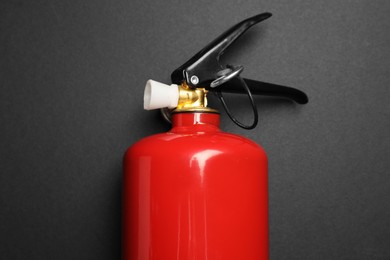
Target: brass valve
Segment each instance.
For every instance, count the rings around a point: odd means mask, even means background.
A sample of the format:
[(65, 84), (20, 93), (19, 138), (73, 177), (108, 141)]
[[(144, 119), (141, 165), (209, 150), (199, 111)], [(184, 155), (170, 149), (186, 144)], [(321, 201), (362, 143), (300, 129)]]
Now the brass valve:
[(184, 81), (179, 87), (179, 98), (177, 108), (172, 112), (198, 111), (209, 112), (217, 112), (217, 111), (208, 107), (207, 106), (207, 95), (208, 91), (204, 88), (199, 88), (191, 89)]

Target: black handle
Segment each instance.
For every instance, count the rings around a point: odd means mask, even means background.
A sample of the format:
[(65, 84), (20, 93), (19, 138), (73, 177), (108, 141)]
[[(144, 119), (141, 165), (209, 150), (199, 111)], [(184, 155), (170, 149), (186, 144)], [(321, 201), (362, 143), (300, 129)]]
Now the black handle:
[[(184, 79), (191, 88), (200, 87), (208, 87), (212, 81), (218, 78), (218, 72), (224, 69), (219, 63), (219, 58), (222, 53), (245, 32), (254, 25), (272, 16), (270, 13), (262, 13), (244, 20), (230, 28), (206, 46), (185, 63), (174, 71), (171, 75), (172, 83), (181, 84)], [(196, 77), (196, 81), (191, 80), (192, 77)]]
[[(261, 95), (278, 97), (287, 98), (292, 100), (299, 104), (304, 104), (308, 103), (308, 96), (303, 92), (297, 89), (290, 87), (283, 86), (275, 84), (258, 81), (244, 78), (244, 80), (248, 87), (251, 93), (255, 95)], [(214, 89), (208, 89), (211, 91), (218, 91), (227, 93), (231, 93), (246, 94), (246, 90), (242, 88), (240, 83), (235, 79), (233, 79)]]

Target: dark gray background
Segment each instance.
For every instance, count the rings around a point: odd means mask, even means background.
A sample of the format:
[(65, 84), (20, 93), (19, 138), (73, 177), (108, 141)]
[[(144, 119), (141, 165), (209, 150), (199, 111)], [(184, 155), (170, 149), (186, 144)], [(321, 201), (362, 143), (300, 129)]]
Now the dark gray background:
[[(156, 111), (148, 112), (142, 109), (144, 83), (150, 78), (168, 83), (171, 71), (180, 65), (206, 44), (233, 24), (249, 16), (266, 11), (274, 13), (272, 18), (253, 28), (232, 48), (222, 61), (245, 65), (244, 77), (297, 87), (309, 95), (310, 103), (304, 107), (282, 100), (258, 98), (261, 120), (256, 130), (246, 131), (237, 127), (223, 114), (222, 129), (249, 137), (263, 146), (269, 157), (270, 235), (271, 259), (390, 259), (390, 89), (390, 1), (102, 1), (3, 1), (0, 7), (0, 259), (120, 259), (121, 170), (122, 157), (127, 147), (143, 137), (170, 129)], [(244, 96), (234, 101), (238, 117), (249, 122), (251, 115), (245, 104)]]

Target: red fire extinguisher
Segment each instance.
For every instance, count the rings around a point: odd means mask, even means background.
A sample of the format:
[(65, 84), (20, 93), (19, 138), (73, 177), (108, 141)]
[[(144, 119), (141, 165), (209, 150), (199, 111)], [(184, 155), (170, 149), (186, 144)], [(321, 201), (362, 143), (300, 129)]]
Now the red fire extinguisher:
[[(268, 13), (263, 13), (240, 22), (221, 35), (171, 74), (173, 85), (167, 85), (150, 80), (146, 84), (144, 100), (145, 110), (163, 108), (163, 115), (172, 122), (172, 129), (168, 132), (147, 137), (130, 147), (126, 153), (124, 161), (123, 226), (123, 260), (252, 260), (269, 259), (268, 245), (267, 157), (263, 149), (252, 141), (243, 137), (221, 131), (219, 127), (219, 112), (207, 106), (207, 93), (213, 93), (217, 95), (230, 118), (241, 127), (251, 129), (257, 125), (257, 111), (252, 94), (288, 97), (301, 104), (309, 102), (307, 96), (301, 91), (288, 87), (241, 78), (242, 66), (221, 66), (218, 61), (222, 52), (251, 26), (272, 16)], [(238, 93), (247, 93), (254, 112), (254, 122), (250, 125), (245, 125), (238, 121), (230, 112), (223, 97), (223, 92)]]

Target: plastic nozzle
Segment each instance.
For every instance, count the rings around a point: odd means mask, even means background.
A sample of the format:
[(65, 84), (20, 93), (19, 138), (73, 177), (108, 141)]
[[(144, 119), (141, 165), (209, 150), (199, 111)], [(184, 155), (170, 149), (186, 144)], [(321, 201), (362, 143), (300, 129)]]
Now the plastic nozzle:
[(150, 110), (164, 108), (173, 108), (177, 107), (179, 98), (179, 89), (178, 85), (174, 84), (170, 85), (165, 84), (152, 80), (148, 80), (145, 87), (144, 96), (144, 110)]

